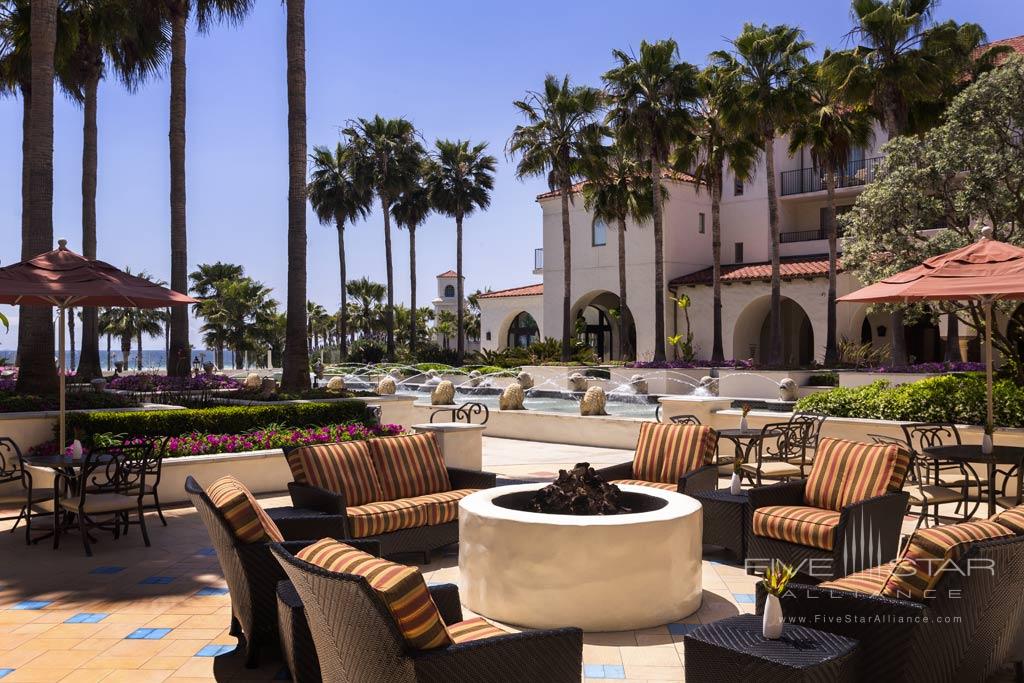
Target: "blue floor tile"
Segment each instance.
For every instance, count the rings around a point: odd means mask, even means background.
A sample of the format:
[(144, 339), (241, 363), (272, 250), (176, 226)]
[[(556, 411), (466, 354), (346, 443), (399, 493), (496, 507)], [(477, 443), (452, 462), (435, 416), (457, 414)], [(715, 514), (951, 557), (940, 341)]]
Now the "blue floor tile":
[(14, 672), (16, 670), (12, 668), (0, 668), (0, 678), (2, 678)]
[(165, 637), (173, 629), (167, 628), (139, 628), (126, 636), (126, 639), (139, 640), (137, 639), (148, 640), (159, 640)]
[(233, 652), (236, 646), (232, 645), (207, 645), (200, 649), (195, 656), (200, 657), (214, 657)]
[(41, 610), (53, 603), (51, 601), (22, 601), (11, 606), (10, 609), (15, 610)]
[(115, 574), (124, 571), (125, 567), (117, 566), (102, 566), (95, 568), (88, 573), (92, 574)]
[(755, 594), (734, 593), (733, 595), (735, 600), (738, 604), (753, 604), (756, 602), (756, 598)]
[(584, 677), (592, 679), (625, 679), (624, 667), (620, 665), (611, 665), (592, 664), (584, 666)]
[(90, 624), (95, 623), (99, 623), (109, 615), (106, 613), (78, 613), (65, 620), (65, 623), (75, 624), (86, 623)]
[(669, 634), (680, 636), (688, 634), (699, 627), (699, 624), (679, 623), (672, 623), (668, 625)]
[(604, 678), (604, 666), (599, 664), (590, 664), (584, 666), (584, 678)]
[(199, 597), (219, 596), (226, 595), (230, 592), (227, 588), (217, 587), (204, 587), (198, 591), (195, 595)]
[(212, 556), (216, 556), (216, 552), (215, 548), (211, 547), (200, 548), (197, 552), (197, 555), (202, 556), (210, 557)]
[(625, 679), (624, 667), (621, 665), (604, 665), (604, 677), (607, 679)]
[(174, 577), (162, 576), (152, 576), (146, 578), (139, 582), (140, 584), (153, 585), (165, 585), (171, 583), (174, 579)]

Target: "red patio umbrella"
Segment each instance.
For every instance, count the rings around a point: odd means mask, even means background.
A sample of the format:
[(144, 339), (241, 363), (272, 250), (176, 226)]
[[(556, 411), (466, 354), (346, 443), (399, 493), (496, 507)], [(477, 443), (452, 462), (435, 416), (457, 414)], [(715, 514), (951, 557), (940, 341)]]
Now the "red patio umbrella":
[(65, 350), (64, 333), (66, 308), (74, 306), (110, 306), (140, 308), (161, 308), (173, 305), (195, 303), (193, 298), (124, 272), (105, 262), (86, 258), (67, 249), (65, 240), (59, 240), (57, 249), (0, 269), (0, 303), (15, 305), (31, 305), (56, 306), (59, 310), (59, 378), (60, 388), (59, 449), (65, 446)]
[(993, 427), (991, 316), (992, 304), (999, 300), (1024, 300), (1024, 249), (992, 239), (992, 227), (984, 227), (980, 240), (968, 246), (928, 259), (919, 265), (837, 299), (844, 302), (900, 303), (930, 301), (976, 301), (983, 305), (985, 324), (985, 349), (987, 396), (987, 433), (991, 434)]

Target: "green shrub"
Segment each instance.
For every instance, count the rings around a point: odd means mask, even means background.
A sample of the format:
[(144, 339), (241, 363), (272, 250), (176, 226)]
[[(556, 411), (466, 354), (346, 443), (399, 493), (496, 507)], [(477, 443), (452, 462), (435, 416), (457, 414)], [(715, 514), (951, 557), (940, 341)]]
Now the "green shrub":
[(822, 372), (811, 374), (808, 379), (808, 386), (824, 387), (826, 386), (837, 387), (839, 384), (839, 377), (837, 372)]
[(194, 409), (116, 412), (70, 413), (67, 417), (68, 433), (75, 434), (87, 442), (93, 434), (108, 433), (144, 436), (175, 436), (195, 432), (218, 434), (236, 434), (271, 425), (290, 427), (320, 426), (349, 423), (369, 423), (370, 419), (366, 404), (361, 401), (350, 401), (257, 406), (234, 406)]
[(380, 363), (384, 358), (386, 354), (386, 349), (381, 343), (371, 339), (358, 339), (350, 346), (348, 355), (346, 359), (348, 363), (369, 364)]
[[(938, 376), (892, 387), (882, 379), (866, 386), (852, 388), (839, 388), (813, 394), (799, 400), (795, 410), (821, 413), (836, 417), (932, 422), (939, 421), (975, 425), (984, 425), (986, 408), (985, 376), (975, 373), (963, 373)], [(1009, 379), (999, 379), (994, 384), (994, 418), (996, 426), (1024, 428), (1024, 389)]]

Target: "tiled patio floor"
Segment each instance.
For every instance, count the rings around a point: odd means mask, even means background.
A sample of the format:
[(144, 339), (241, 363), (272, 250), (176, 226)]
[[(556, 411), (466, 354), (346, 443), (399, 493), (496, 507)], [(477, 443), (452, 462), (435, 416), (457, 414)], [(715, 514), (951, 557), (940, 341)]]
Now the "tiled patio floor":
[[(0, 677), (3, 683), (64, 681), (78, 683), (155, 683), (178, 681), (267, 681), (286, 677), (280, 661), (263, 661), (258, 669), (245, 669), (241, 656), (233, 652), (236, 640), (227, 634), (230, 613), (229, 596), (204, 528), (192, 508), (171, 509), (165, 529), (153, 515), (148, 522), (153, 546), (145, 549), (137, 529), (117, 542), (101, 534), (93, 558), (86, 558), (76, 533), (66, 536), (57, 552), (47, 543), (25, 547), (22, 534), (0, 533)], [(584, 647), (585, 681), (682, 681), (682, 637), (693, 625), (753, 611), (754, 578), (722, 558), (706, 554), (703, 566), (704, 605), (684, 622), (641, 631), (586, 634)], [(607, 464), (624, 460), (624, 452), (487, 439), (485, 467), (514, 476), (553, 472), (580, 459)], [(458, 582), (457, 554), (453, 550), (422, 569), (429, 582)], [(288, 504), (287, 497), (264, 497), (261, 502), (268, 507)]]

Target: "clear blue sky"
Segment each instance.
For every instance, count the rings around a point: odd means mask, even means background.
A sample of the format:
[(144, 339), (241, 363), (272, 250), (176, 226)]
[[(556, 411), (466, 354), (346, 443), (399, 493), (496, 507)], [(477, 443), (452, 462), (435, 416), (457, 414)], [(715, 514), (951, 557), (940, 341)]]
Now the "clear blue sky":
[[(841, 47), (850, 22), (846, 0), (695, 2), (691, 0), (652, 0), (642, 5), (596, 1), (482, 3), (467, 1), (365, 3), (307, 0), (308, 143), (333, 145), (346, 119), (377, 114), (409, 117), (430, 142), (440, 136), (488, 141), (500, 162), (491, 210), (466, 220), (465, 268), (468, 289), (510, 287), (532, 282), (532, 250), (541, 244), (540, 211), (532, 199), (545, 188), (541, 179), (518, 182), (502, 148), (518, 118), (510, 102), (538, 85), (546, 73), (569, 74), (577, 81), (596, 85), (611, 62), (610, 49), (636, 47), (642, 39), (676, 38), (684, 59), (698, 63), (739, 31), (744, 21), (797, 24), (818, 47)], [(248, 274), (272, 286), (279, 301), (285, 300), (286, 189), (285, 11), (278, 0), (261, 0), (252, 16), (241, 27), (218, 26), (206, 36), (190, 32), (188, 59), (188, 216), (190, 265), (218, 260), (243, 263)], [(164, 75), (129, 95), (112, 80), (101, 85), (99, 107), (98, 251), (101, 259), (166, 279), (169, 275), (168, 82)], [(61, 96), (56, 104), (55, 167), (55, 239), (66, 236), (72, 249), (80, 250), (81, 110)], [(0, 99), (0, 235), (0, 263), (9, 264), (19, 259), (21, 101)], [(435, 295), (434, 275), (454, 267), (454, 225), (435, 215), (418, 232), (418, 302), (425, 306)], [(1024, 3), (1001, 0), (944, 0), (939, 17), (980, 22), (992, 40), (1024, 33)], [(338, 304), (337, 243), (334, 229), (321, 226), (309, 212), (309, 297), (334, 310)], [(347, 230), (349, 277), (386, 278), (380, 212)], [(394, 240), (396, 299), (408, 301), (408, 241), (402, 232)], [(8, 336), (0, 332), (0, 348), (14, 347), (14, 328)], [(146, 348), (162, 348), (162, 340), (146, 340)]]

